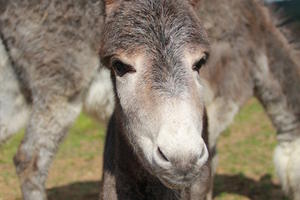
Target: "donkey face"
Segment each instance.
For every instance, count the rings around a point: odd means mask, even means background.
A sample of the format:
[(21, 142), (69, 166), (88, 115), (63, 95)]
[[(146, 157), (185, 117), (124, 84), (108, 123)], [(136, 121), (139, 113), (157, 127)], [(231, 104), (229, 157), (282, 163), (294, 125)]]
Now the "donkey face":
[(125, 136), (133, 147), (139, 159), (149, 172), (158, 177), (165, 185), (176, 188), (188, 185), (199, 175), (208, 158), (208, 152), (202, 137), (204, 110), (200, 68), (204, 65), (208, 55), (208, 43), (206, 35), (200, 23), (193, 10), (192, 2), (181, 0), (118, 0), (107, 2), (106, 9), (107, 15), (100, 52), (102, 62), (112, 70), (112, 75), (116, 96), (116, 111), (121, 120)]

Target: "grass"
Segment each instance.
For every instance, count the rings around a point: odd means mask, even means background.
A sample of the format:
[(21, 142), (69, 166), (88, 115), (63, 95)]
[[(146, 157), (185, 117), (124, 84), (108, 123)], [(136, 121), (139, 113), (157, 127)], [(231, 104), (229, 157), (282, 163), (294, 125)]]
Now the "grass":
[[(256, 100), (251, 99), (236, 117), (233, 124), (224, 132), (220, 138), (218, 146), (219, 155), (219, 165), (215, 181), (215, 200), (244, 200), (248, 199), (259, 200), (282, 200), (286, 199), (283, 195), (278, 184), (275, 174), (272, 162), (272, 156), (273, 150), (276, 144), (276, 136), (275, 131), (260, 105)], [(99, 188), (99, 182), (101, 178), (103, 142), (105, 135), (105, 130), (103, 125), (97, 123), (83, 114), (81, 114), (62, 145), (50, 170), (49, 178), (47, 184), (49, 199), (57, 200), (70, 199), (74, 200), (97, 199)], [(12, 158), (15, 153), (23, 135), (23, 130), (4, 145), (0, 147), (0, 200), (10, 200), (21, 199), (21, 195), (18, 182), (12, 162)]]

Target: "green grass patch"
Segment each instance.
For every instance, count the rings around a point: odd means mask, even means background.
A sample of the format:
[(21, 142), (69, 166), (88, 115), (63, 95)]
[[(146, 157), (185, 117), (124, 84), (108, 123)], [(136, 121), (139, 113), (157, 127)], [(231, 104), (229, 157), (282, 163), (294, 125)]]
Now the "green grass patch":
[(15, 154), (16, 154), (17, 150), (18, 147), (24, 135), (24, 130), (22, 130), (12, 138), (11, 138), (7, 141), (1, 146), (0, 147), (0, 164), (11, 164), (13, 163), (12, 159)]
[(84, 157), (89, 160), (94, 158), (98, 153), (98, 155), (102, 153), (102, 149), (98, 149), (94, 147), (99, 147), (99, 144), (103, 144), (105, 136), (105, 125), (99, 123), (93, 119), (88, 117), (84, 114), (81, 114), (72, 128), (71, 128), (69, 133), (63, 144), (60, 149), (59, 154), (58, 152), (58, 157), (62, 158), (63, 157)]

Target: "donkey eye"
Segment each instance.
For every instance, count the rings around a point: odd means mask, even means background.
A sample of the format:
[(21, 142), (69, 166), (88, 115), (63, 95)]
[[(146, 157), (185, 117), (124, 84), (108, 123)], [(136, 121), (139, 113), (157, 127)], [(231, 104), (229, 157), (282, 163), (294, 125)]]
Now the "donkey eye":
[(135, 69), (131, 66), (120, 61), (121, 60), (115, 60), (117, 61), (113, 61), (112, 66), (113, 69), (117, 76), (121, 77), (125, 75), (127, 73), (131, 73), (135, 72)]
[(193, 70), (198, 72), (198, 74), (200, 70), (206, 63), (208, 58), (208, 54), (206, 52), (205, 54), (201, 59), (196, 62), (195, 63), (193, 66)]

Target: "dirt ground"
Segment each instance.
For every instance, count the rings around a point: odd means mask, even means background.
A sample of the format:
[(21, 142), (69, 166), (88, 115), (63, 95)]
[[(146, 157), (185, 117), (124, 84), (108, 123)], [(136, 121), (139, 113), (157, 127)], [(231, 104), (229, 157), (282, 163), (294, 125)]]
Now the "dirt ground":
[[(256, 100), (252, 99), (247, 104), (236, 117), (233, 124), (224, 132), (219, 142), (219, 165), (214, 185), (215, 189), (215, 200), (282, 200), (286, 199), (280, 189), (274, 170), (272, 162), (272, 156), (273, 150), (276, 144), (276, 134), (263, 110)], [(47, 186), (48, 196), (50, 200), (78, 200), (97, 199), (101, 177), (103, 144), (104, 136), (104, 126), (83, 115), (81, 115), (63, 144), (50, 170)], [(17, 200), (21, 199), (21, 195), (18, 180), (15, 174), (15, 170), (12, 162), (12, 158), (22, 137), (23, 133), (20, 133), (0, 147), (0, 200)]]

